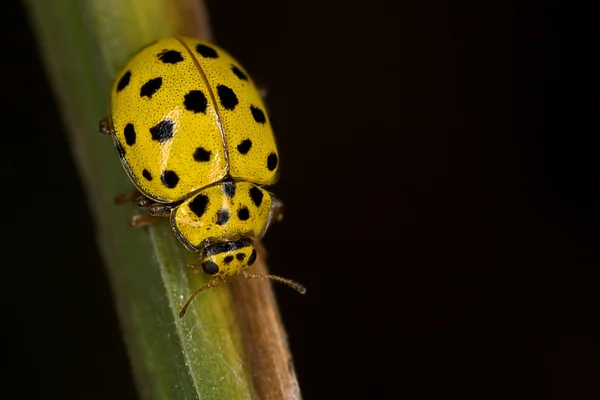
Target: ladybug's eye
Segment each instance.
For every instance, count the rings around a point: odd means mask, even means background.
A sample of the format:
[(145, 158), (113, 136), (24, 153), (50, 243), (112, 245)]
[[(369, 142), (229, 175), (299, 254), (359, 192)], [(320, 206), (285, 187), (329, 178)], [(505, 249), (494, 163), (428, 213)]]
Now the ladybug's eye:
[(214, 275), (218, 273), (219, 271), (219, 266), (214, 262), (209, 260), (202, 263), (202, 268), (204, 272), (210, 275)]

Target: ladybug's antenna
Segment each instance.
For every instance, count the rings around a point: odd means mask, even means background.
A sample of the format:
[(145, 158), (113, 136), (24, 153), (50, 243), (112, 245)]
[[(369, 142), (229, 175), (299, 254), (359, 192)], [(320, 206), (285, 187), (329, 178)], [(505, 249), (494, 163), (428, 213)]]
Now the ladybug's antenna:
[[(295, 290), (302, 294), (306, 294), (306, 288), (302, 285), (292, 280), (273, 275), (263, 274), (256, 274), (244, 271), (243, 273), (245, 280), (256, 279), (269, 279), (285, 284)], [(202, 292), (209, 289), (216, 287), (220, 282), (225, 280), (224, 276), (219, 276), (214, 278), (191, 295), (182, 308), (179, 314), (179, 319), (183, 318), (188, 308), (193, 300)]]
[(179, 314), (179, 319), (183, 318), (188, 308), (191, 303), (200, 293), (204, 291), (215, 287), (223, 280), (224, 280), (223, 277), (219, 276), (214, 278), (191, 295), (182, 308)]
[(256, 274), (245, 271), (243, 273), (245, 280), (256, 279), (270, 279), (284, 284), (299, 292), (301, 294), (306, 294), (306, 288), (301, 284), (291, 280), (278, 276), (266, 274)]

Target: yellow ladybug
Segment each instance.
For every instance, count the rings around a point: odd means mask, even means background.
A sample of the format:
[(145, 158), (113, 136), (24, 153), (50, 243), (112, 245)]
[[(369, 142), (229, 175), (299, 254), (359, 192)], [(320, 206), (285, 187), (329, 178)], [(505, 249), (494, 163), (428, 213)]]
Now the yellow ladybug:
[(215, 278), (192, 295), (179, 314), (182, 318), (190, 303), (201, 291), (215, 286), (227, 277), (243, 272), (246, 278), (268, 278), (285, 283), (302, 293), (306, 290), (298, 283), (277, 276), (252, 274), (244, 271), (257, 260), (256, 243), (266, 232), (272, 220), (281, 220), (283, 205), (274, 195), (262, 188), (276, 182), (279, 174), (279, 155), (270, 122), (260, 93), (243, 67), (229, 54), (214, 44), (188, 37), (167, 37), (148, 45), (132, 58), (118, 75), (111, 89), (110, 116), (100, 122), (100, 133), (111, 135), (116, 151), (127, 174), (137, 190), (134, 194), (119, 197), (119, 202), (131, 201), (145, 209), (147, 215), (134, 217), (130, 223), (135, 226), (149, 225), (159, 217), (169, 217), (174, 234), (188, 250), (199, 252), (199, 264), (188, 264), (192, 268), (199, 268)]

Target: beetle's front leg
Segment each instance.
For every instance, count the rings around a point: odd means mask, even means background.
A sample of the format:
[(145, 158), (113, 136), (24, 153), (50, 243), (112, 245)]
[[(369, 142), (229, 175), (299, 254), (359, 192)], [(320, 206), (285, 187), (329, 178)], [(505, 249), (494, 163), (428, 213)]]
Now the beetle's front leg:
[(138, 227), (151, 225), (161, 220), (162, 218), (169, 217), (172, 209), (175, 207), (169, 204), (154, 203), (149, 205), (146, 209), (147, 215), (136, 215), (130, 220), (129, 225), (134, 227)]
[(99, 132), (103, 135), (110, 135), (114, 134), (114, 132), (111, 127), (109, 118), (108, 117), (104, 117), (99, 123), (98, 128)]
[(283, 202), (279, 199), (273, 196), (272, 198), (273, 200), (272, 216), (272, 220), (279, 222), (283, 221), (284, 206)]
[(140, 191), (135, 188), (131, 192), (119, 195), (114, 198), (114, 203), (117, 205), (133, 204), (141, 208), (145, 208), (155, 204), (155, 202), (141, 193)]
[(140, 227), (152, 225), (159, 221), (160, 219), (159, 217), (155, 217), (147, 215), (135, 215), (130, 219), (129, 224), (130, 226), (135, 227)]
[(164, 218), (170, 216), (171, 212), (175, 206), (174, 206), (170, 204), (156, 203), (152, 203), (154, 204), (149, 205), (146, 211), (148, 215), (155, 217), (160, 217)]

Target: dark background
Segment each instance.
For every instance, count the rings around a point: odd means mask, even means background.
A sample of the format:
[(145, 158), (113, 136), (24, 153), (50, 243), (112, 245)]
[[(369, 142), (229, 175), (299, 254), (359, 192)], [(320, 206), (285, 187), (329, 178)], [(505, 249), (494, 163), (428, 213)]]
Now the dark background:
[[(281, 151), (283, 177), (273, 190), (286, 202), (286, 219), (266, 236), (272, 271), (299, 280), (309, 288), (305, 297), (281, 286), (276, 289), (305, 399), (529, 398), (592, 399), (600, 395), (600, 347), (597, 324), (599, 300), (597, 274), (599, 140), (596, 85), (598, 42), (597, 14), (582, 2), (560, 1), (336, 1), (213, 1), (208, 1), (217, 42), (230, 51), (269, 88), (268, 100)], [(3, 223), (2, 246), (3, 267), (4, 327), (3, 378), (24, 397), (74, 399), (134, 399), (135, 393), (81, 186), (24, 12), (17, 3), (4, 6), (2, 66), (3, 151), (0, 160)], [(75, 255), (58, 264), (52, 255), (67, 250)]]

